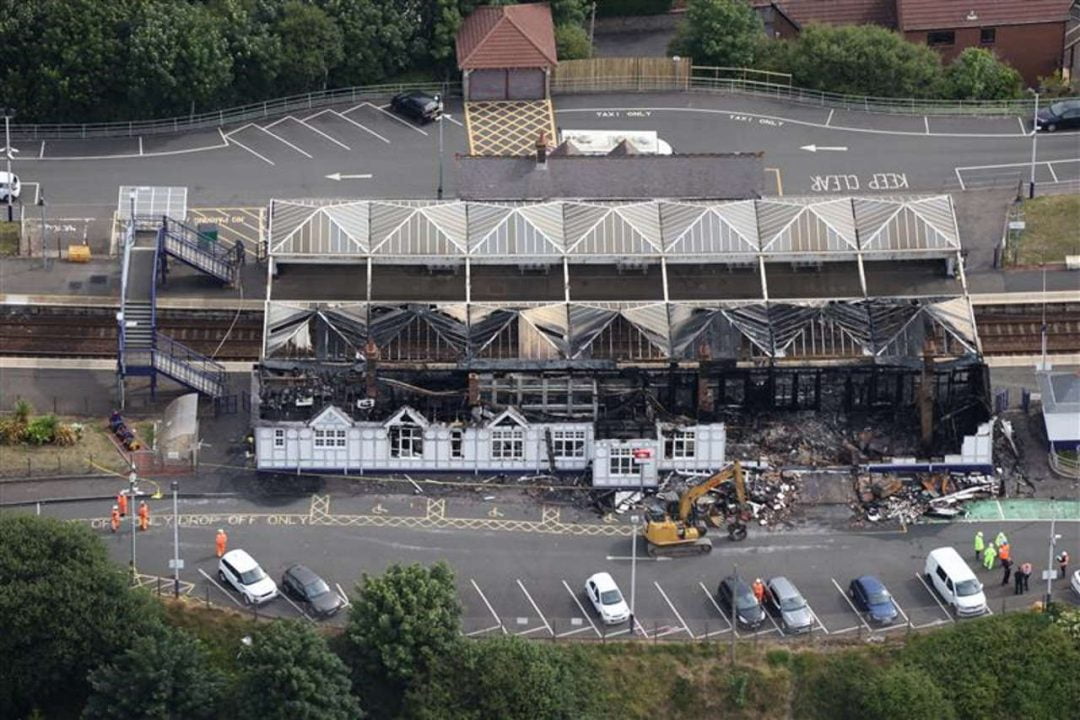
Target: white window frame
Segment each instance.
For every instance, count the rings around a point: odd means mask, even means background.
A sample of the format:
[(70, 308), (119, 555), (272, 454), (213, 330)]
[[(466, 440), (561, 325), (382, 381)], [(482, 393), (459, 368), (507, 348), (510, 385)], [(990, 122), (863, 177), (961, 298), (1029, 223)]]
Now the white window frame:
[(345, 429), (315, 429), (313, 445), (315, 449), (322, 449), (343, 448), (347, 446), (347, 434)]
[(565, 429), (563, 430), (553, 430), (552, 435), (552, 448), (555, 458), (576, 459), (584, 458), (586, 454), (586, 432), (582, 429)]
[(456, 459), (460, 459), (464, 458), (464, 430), (460, 429), (452, 429), (450, 432), (450, 457)]
[(330, 447), (328, 431), (320, 429), (314, 429), (314, 437), (313, 446), (318, 449), (324, 449)]
[(390, 447), (390, 456), (394, 458), (423, 458), (424, 433), (423, 428), (418, 425), (409, 423), (390, 426), (388, 435)]
[(336, 447), (343, 448), (347, 446), (347, 432), (343, 429), (335, 430)]
[(696, 433), (692, 430), (673, 430), (666, 438), (669, 450), (667, 458), (675, 460), (691, 460), (696, 458)]
[(281, 449), (286, 447), (286, 433), (284, 429), (273, 429), (273, 447), (276, 449)]
[(611, 447), (609, 455), (609, 475), (616, 476), (632, 476), (639, 474), (639, 468), (634, 464), (633, 448), (627, 447)]
[(524, 446), (524, 431), (519, 427), (511, 428), (495, 428), (491, 430), (491, 458), (498, 460), (521, 460), (525, 459)]

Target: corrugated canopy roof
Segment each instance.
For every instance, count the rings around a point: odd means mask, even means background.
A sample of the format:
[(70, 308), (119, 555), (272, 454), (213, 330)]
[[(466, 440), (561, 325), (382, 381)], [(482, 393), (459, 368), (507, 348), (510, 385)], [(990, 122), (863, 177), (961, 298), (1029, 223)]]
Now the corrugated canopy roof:
[(464, 20), (456, 36), (456, 48), (458, 67), (463, 70), (484, 69), (549, 67), (557, 65), (557, 55), (550, 7), (546, 2), (512, 5), (479, 7)]

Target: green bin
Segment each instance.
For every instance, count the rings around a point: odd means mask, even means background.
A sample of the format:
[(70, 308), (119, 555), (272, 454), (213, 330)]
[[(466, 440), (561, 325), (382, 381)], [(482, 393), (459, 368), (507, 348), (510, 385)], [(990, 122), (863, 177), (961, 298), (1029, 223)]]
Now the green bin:
[(202, 223), (197, 225), (197, 231), (199, 235), (198, 242), (200, 249), (206, 250), (210, 250), (211, 245), (218, 243), (218, 235), (219, 229), (217, 224), (211, 223)]

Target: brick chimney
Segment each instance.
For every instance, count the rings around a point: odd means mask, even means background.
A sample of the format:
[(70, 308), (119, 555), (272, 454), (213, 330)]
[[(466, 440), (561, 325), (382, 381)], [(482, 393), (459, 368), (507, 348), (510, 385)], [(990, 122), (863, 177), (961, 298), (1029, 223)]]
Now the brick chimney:
[(536, 164), (538, 168), (546, 168), (547, 160), (548, 144), (545, 131), (540, 131), (535, 147), (536, 151)]

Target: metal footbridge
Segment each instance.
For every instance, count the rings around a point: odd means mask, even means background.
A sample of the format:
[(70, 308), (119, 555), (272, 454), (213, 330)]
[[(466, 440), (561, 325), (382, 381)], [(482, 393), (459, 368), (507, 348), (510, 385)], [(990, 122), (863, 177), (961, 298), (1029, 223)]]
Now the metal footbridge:
[(118, 315), (118, 374), (122, 388), (124, 378), (131, 376), (150, 377), (152, 394), (155, 390), (159, 373), (214, 400), (220, 400), (229, 393), (225, 366), (158, 331), (156, 323), (156, 306), (158, 287), (166, 281), (169, 259), (177, 260), (225, 284), (236, 284), (239, 280), (239, 272), (245, 258), (241, 244), (221, 244), (183, 223), (163, 215), (154, 229), (148, 231), (146, 222), (130, 222), (123, 232), (121, 311)]

